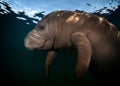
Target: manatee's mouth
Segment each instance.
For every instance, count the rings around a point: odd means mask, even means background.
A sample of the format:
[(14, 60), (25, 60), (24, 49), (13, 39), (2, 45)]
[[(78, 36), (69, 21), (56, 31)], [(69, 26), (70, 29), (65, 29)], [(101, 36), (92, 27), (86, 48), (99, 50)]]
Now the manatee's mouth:
[(30, 50), (39, 50), (45, 45), (46, 41), (45, 39), (39, 37), (39, 38), (35, 36), (29, 35), (31, 36), (26, 37), (25, 42), (25, 47)]

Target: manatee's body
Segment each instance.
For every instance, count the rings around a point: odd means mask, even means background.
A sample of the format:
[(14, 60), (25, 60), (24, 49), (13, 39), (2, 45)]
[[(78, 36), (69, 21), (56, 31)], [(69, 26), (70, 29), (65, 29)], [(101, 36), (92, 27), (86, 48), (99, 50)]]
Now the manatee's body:
[(31, 50), (49, 50), (46, 61), (46, 77), (48, 77), (48, 73), (53, 60), (57, 54), (60, 50), (68, 50), (73, 49), (71, 50), (76, 50), (78, 54), (76, 68), (76, 75), (77, 77), (81, 77), (87, 70), (88, 69), (90, 64), (91, 64), (91, 68), (95, 71), (100, 72), (98, 73), (113, 72), (113, 69), (115, 73), (116, 69), (119, 69), (118, 64), (119, 66), (120, 56), (120, 33), (116, 27), (112, 24), (103, 18), (95, 15), (83, 12), (77, 11), (57, 11), (49, 14), (42, 19), (38, 24), (27, 36), (25, 40), (25, 47)]

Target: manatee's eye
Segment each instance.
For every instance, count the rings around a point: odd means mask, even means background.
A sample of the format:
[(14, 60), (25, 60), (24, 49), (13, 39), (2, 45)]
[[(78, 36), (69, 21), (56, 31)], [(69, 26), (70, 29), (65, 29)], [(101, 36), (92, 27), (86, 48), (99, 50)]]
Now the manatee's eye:
[(44, 24), (42, 27), (40, 24), (39, 29), (40, 30), (44, 30), (45, 28)]

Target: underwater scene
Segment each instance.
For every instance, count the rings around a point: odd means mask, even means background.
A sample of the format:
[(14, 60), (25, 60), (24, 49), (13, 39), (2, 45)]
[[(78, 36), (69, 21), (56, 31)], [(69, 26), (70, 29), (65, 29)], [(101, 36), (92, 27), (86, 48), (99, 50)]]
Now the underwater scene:
[(35, 27), (39, 22), (42, 19), (48, 14), (51, 12), (59, 10), (68, 10), (72, 11), (77, 10), (83, 11), (97, 15), (103, 17), (113, 24), (120, 30), (120, 0), (50, 0), (0, 0), (0, 22), (1, 52), (0, 60), (1, 72), (1, 79), (2, 83), (0, 83), (0, 84), (8, 86), (10, 85), (15, 86), (50, 86), (52, 85), (59, 86), (57, 85), (66, 86), (70, 85), (75, 86), (104, 86), (104, 82), (98, 79), (90, 69), (89, 68), (83, 78), (77, 79), (76, 78), (74, 74), (75, 73), (76, 59), (77, 61), (76, 55), (73, 54), (69, 52), (59, 52), (54, 61), (50, 71), (50, 76), (48, 80), (46, 80), (46, 68), (45, 70), (46, 64), (45, 66), (46, 56), (49, 50), (43, 51), (45, 50), (32, 51), (25, 48), (24, 41), (25, 38), (28, 33), (35, 28)]

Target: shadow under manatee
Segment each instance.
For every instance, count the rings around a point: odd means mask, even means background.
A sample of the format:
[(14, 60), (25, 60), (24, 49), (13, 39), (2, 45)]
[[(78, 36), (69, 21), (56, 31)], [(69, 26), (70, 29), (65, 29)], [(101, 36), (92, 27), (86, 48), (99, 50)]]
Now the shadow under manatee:
[(59, 52), (53, 63), (50, 73), (50, 76), (46, 84), (47, 86), (52, 85), (54, 86), (55, 84), (55, 86), (60, 85), (64, 86), (68, 85), (75, 86), (80, 86), (78, 85), (86, 86), (90, 85), (95, 86), (102, 86), (102, 85), (101, 81), (98, 81), (96, 77), (92, 74), (90, 70), (88, 70), (84, 77), (80, 79), (76, 79), (75, 74), (75, 69), (76, 63), (77, 57), (76, 59), (77, 53), (70, 54), (72, 53), (68, 52)]

